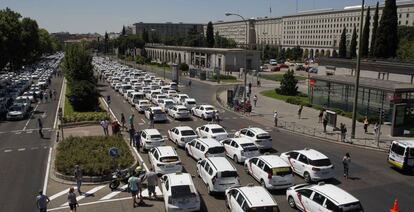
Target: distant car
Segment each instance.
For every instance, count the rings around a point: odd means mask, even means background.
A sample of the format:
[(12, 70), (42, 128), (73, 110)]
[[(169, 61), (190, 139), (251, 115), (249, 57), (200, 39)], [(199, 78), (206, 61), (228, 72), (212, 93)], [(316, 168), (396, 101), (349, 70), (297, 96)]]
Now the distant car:
[(187, 143), (198, 137), (198, 136), (194, 130), (190, 127), (188, 126), (178, 126), (168, 130), (168, 136), (171, 141), (175, 143), (176, 143), (177, 146), (184, 147), (186, 143)]
[(153, 121), (156, 122), (164, 122), (168, 120), (166, 114), (163, 112), (161, 107), (150, 107), (145, 110), (145, 116), (149, 121), (151, 112), (153, 115)]
[(27, 115), (27, 113), (26, 106), (25, 106), (21, 104), (14, 104), (16, 105), (12, 105), (9, 109), (6, 117), (8, 121), (9, 120), (19, 120), (24, 119)]
[(280, 71), (280, 67), (276, 66), (272, 66), (274, 67), (271, 67), (270, 71), (271, 69), (271, 72), (276, 72)]
[(184, 106), (180, 105), (178, 105), (171, 107), (168, 111), (168, 115), (169, 115), (175, 119), (188, 119), (190, 118), (190, 114), (188, 109)]
[(305, 71), (305, 67), (302, 65), (297, 65), (295, 69), (297, 71)]
[(318, 69), (316, 67), (312, 67), (308, 69), (308, 72), (311, 73), (318, 73)]
[(289, 68), (289, 66), (283, 63), (276, 65), (280, 68)]
[(198, 137), (207, 138), (212, 138), (217, 140), (220, 141), (228, 138), (228, 134), (225, 129), (221, 126), (217, 124), (207, 124), (196, 128), (196, 133), (200, 136)]
[(186, 94), (178, 94), (174, 96), (173, 99), (176, 105), (177, 104), (181, 104), (181, 102), (185, 99), (190, 97)]
[(195, 107), (196, 107), (196, 100), (193, 98), (187, 98), (186, 100), (185, 98), (182, 104), (183, 105), (189, 110), (190, 110)]
[(192, 108), (191, 111), (193, 115), (199, 117), (203, 119), (209, 119), (213, 118), (213, 113), (217, 110), (211, 105), (199, 105), (199, 106)]
[(272, 139), (271, 134), (260, 128), (254, 127), (250, 127), (252, 128), (245, 128), (240, 130), (236, 132), (234, 136), (237, 138), (239, 137), (241, 138), (245, 138), (253, 142), (260, 149), (262, 149), (267, 150), (272, 148)]
[(168, 113), (169, 110), (175, 105), (172, 99), (159, 99), (158, 102), (159, 108), (160, 106), (162, 110), (166, 113)]
[(144, 113), (146, 109), (150, 107), (151, 106), (151, 102), (150, 104), (149, 100), (139, 100), (137, 101), (139, 102), (135, 103), (135, 107), (139, 113)]
[(277, 60), (275, 59), (270, 59), (269, 62), (270, 65), (277, 65)]
[(253, 157), (259, 156), (260, 154), (259, 150), (253, 142), (248, 139), (244, 138), (231, 138), (220, 141), (223, 145), (226, 151), (226, 155), (234, 160), (234, 162), (238, 163), (242, 163), (247, 159)]

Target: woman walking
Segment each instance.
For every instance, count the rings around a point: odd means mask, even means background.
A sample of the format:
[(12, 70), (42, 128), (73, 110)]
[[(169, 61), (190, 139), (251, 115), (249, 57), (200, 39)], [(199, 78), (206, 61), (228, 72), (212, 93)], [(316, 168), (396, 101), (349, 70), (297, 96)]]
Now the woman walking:
[(366, 115), (363, 123), (364, 132), (367, 133), (368, 131), (368, 126), (369, 124), (367, 116)]
[(351, 162), (350, 154), (348, 153), (346, 153), (345, 156), (344, 156), (342, 161), (344, 170), (344, 176), (347, 180), (349, 176), (349, 166)]
[(68, 194), (68, 201), (71, 212), (76, 212), (77, 209), (75, 208), (79, 207), (79, 205), (76, 198), (76, 194), (74, 193), (74, 189), (75, 188), (71, 187)]

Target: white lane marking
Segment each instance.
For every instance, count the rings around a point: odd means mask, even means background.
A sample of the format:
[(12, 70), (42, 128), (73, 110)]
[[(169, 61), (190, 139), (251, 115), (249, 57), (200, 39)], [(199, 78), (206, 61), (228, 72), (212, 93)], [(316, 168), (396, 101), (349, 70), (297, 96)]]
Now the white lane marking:
[[(69, 190), (67, 187), (66, 189), (60, 192), (55, 194), (50, 197), (49, 196), (50, 201), (51, 201), (63, 195), (68, 193), (69, 191)], [(74, 189), (76, 190), (77, 188), (75, 185)]]
[[(102, 203), (111, 202), (127, 200), (131, 200), (131, 197), (122, 197), (124, 198), (110, 199), (106, 200), (102, 200), (91, 202), (79, 204), (79, 206), (84, 206), (97, 204)], [(63, 209), (67, 210), (67, 206), (59, 206), (61, 207), (51, 208), (53, 209), (48, 209), (48, 211), (54, 211), (63, 210)]]
[(138, 125), (142, 126), (143, 125), (145, 124), (143, 123), (138, 123)]
[(128, 186), (129, 185), (125, 185), (121, 187), (120, 190), (112, 192), (100, 199), (101, 200), (105, 200), (110, 199), (124, 191), (125, 191)]
[(107, 103), (105, 99), (101, 97), (106, 106), (111, 114), (118, 123), (119, 121), (115, 115), (112, 110)]
[(11, 149), (7, 149), (3, 151), (6, 153), (11, 152), (13, 151)]
[(31, 147), (31, 150), (35, 150), (39, 149), (39, 147)]
[[(53, 127), (55, 129), (57, 128), (58, 120), (58, 113), (59, 107), (62, 103), (62, 99), (64, 99), (61, 97), (64, 97), (63, 92), (64, 92), (65, 78), (63, 78), (63, 80), (60, 93), (59, 99), (56, 111), (54, 124)], [(63, 111), (64, 107), (63, 109), (64, 103), (62, 106), (62, 113)]]
[(145, 123), (147, 122), (143, 119), (141, 119), (144, 125)]
[(19, 131), (21, 132), (17, 132), (14, 134), (21, 134), (23, 132)]
[(32, 113), (26, 123), (23, 129), (22, 130), (22, 131), (26, 130), (26, 128), (31, 120), (33, 116), (33, 115), (37, 109), (39, 105), (39, 102), (34, 109)]
[(26, 133), (30, 134), (34, 132), (30, 130), (31, 131), (26, 131)]
[(20, 148), (16, 151), (25, 151), (27, 149), (25, 148)]
[[(86, 196), (91, 195), (105, 187), (107, 185), (100, 185), (102, 186), (95, 187), (87, 192), (84, 193), (76, 198), (78, 202), (86, 197)], [(68, 202), (65, 203), (60, 206), (68, 206)]]
[(145, 163), (143, 159), (136, 149), (137, 148), (133, 148), (133, 149), (135, 153), (138, 157), (141, 163), (144, 167), (147, 172), (149, 171), (149, 170)]
[(51, 158), (52, 152), (52, 148), (49, 148), (49, 152), (47, 164), (45, 176), (44, 181), (43, 189), (43, 193), (46, 194), (47, 192), (47, 187), (49, 175), (50, 168)]

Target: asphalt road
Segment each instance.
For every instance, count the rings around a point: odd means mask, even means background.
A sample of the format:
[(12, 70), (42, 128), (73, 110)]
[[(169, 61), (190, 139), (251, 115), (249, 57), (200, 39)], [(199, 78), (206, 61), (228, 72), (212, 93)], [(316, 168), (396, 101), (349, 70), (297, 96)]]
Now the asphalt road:
[[(53, 127), (58, 101), (52, 101), (47, 103), (33, 104), (33, 110), (30, 117), (19, 121), (0, 121), (0, 128), (0, 211), (34, 211), (36, 207), (35, 198), (39, 190), (43, 188), (46, 167), (51, 139), (54, 134), (51, 130)], [(50, 89), (55, 89), (59, 95), (62, 83), (62, 78), (53, 78)], [(37, 118), (41, 118), (43, 123), (45, 139), (41, 139), (38, 133), (37, 126)]]
[[(274, 142), (273, 146), (276, 153), (287, 151), (294, 149), (302, 149), (306, 147), (315, 149), (327, 155), (335, 166), (335, 178), (328, 183), (335, 184), (344, 189), (359, 199), (362, 203), (366, 211), (388, 211), (392, 206), (394, 199), (398, 198), (400, 205), (400, 210), (405, 211), (410, 211), (412, 206), (414, 183), (414, 177), (405, 175), (390, 168), (386, 161), (386, 153), (385, 153), (327, 142), (312, 138), (273, 129), (268, 126), (264, 126), (259, 123), (255, 123), (250, 120), (237, 114), (221, 109), (222, 124), (230, 134), (241, 128), (251, 126), (256, 126), (265, 129), (270, 129)], [(124, 101), (123, 97), (116, 93), (109, 87), (101, 87), (103, 96), (111, 95), (111, 108), (119, 119), (121, 112), (127, 117), (132, 113), (135, 113), (135, 121), (140, 129), (148, 128), (147, 121), (143, 115), (137, 113), (128, 103)], [(197, 100), (198, 104), (203, 103), (207, 103), (214, 104), (215, 92), (218, 87), (209, 85), (195, 81), (193, 81), (192, 88), (182, 88), (181, 92), (186, 93)], [(219, 211), (226, 210), (223, 197), (215, 197), (208, 195), (204, 184), (200, 178), (195, 177), (194, 182), (203, 200), (203, 209), (210, 211)], [(195, 128), (207, 122), (194, 117), (192, 121), (182, 122), (171, 120), (167, 123), (157, 124), (155, 126), (165, 137), (167, 134), (167, 130), (178, 125), (187, 125)], [(187, 157), (184, 150), (177, 149), (186, 171), (196, 177), (196, 162), (191, 158)], [(352, 159), (352, 164), (350, 167), (350, 173), (351, 179), (345, 180), (342, 176), (342, 165), (341, 161), (343, 156), (346, 152), (350, 152)], [(282, 211), (294, 211), (288, 206), (284, 191), (272, 192)], [(258, 184), (252, 177), (247, 175), (244, 171), (242, 165), (236, 165), (242, 185), (250, 183)], [(295, 177), (295, 184), (304, 183), (303, 179), (299, 177)], [(102, 209), (98, 204), (92, 211), (98, 211)], [(147, 154), (142, 154), (144, 160), (148, 165)], [(167, 141), (167, 145), (174, 145), (171, 141)]]

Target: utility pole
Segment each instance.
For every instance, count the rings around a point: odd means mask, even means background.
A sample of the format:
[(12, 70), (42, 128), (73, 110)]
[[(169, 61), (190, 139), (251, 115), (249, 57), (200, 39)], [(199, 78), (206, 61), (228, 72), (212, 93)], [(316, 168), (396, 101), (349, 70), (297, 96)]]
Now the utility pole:
[(360, 81), (360, 63), (361, 57), (360, 59), (361, 53), (362, 31), (363, 29), (364, 9), (364, 5), (365, 1), (363, 0), (362, 1), (361, 9), (360, 24), (359, 28), (358, 45), (358, 50), (356, 66), (355, 74), (354, 97), (353, 107), (352, 120), (352, 125), (351, 138), (355, 138), (356, 122), (357, 109), (358, 101), (359, 79)]

